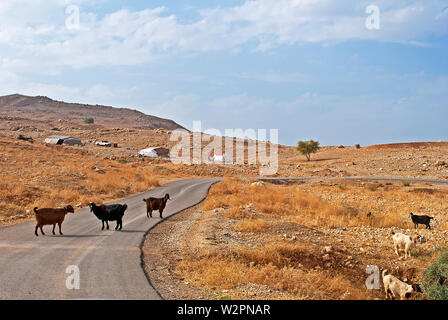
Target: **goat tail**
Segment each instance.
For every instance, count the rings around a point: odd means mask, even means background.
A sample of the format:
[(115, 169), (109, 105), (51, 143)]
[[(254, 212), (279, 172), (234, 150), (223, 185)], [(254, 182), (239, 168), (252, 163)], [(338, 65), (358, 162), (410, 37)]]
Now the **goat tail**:
[(434, 215), (433, 217), (429, 217), (430, 220), (435, 218)]
[(385, 268), (382, 272), (382, 278), (383, 278), (387, 275), (385, 274), (389, 271), (386, 269)]
[(36, 214), (38, 213), (38, 207), (36, 207), (33, 209)]
[(125, 211), (128, 207), (127, 204), (124, 204), (123, 207)]

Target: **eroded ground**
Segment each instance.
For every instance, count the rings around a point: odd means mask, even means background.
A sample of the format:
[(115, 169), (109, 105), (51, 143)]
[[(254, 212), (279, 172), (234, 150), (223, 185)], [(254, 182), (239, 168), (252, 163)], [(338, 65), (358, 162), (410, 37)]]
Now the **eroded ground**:
[[(446, 190), (437, 186), (421, 185), (406, 187), (396, 184), (372, 186), (361, 182), (341, 183), (336, 185), (315, 183), (286, 186), (252, 186), (253, 181), (231, 180), (214, 186), (208, 199), (201, 205), (169, 219), (155, 228), (148, 236), (143, 249), (147, 271), (153, 283), (165, 299), (384, 299), (383, 290), (367, 290), (365, 284), (367, 277), (366, 266), (377, 265), (380, 270), (387, 269), (393, 274), (409, 283), (420, 283), (425, 270), (447, 244)], [(417, 247), (412, 258), (400, 259), (394, 254), (391, 231), (409, 234), (419, 233), (425, 235), (429, 242)], [(418, 214), (423, 206), (436, 217), (432, 230), (419, 229), (415, 232), (408, 216), (408, 209), (416, 205)], [(254, 193), (262, 196), (271, 195), (268, 206)], [(370, 202), (373, 218), (366, 218), (366, 209)], [(424, 295), (417, 295), (413, 299), (423, 299)], [(407, 202), (408, 195), (415, 202)], [(280, 196), (284, 193), (289, 200)]]

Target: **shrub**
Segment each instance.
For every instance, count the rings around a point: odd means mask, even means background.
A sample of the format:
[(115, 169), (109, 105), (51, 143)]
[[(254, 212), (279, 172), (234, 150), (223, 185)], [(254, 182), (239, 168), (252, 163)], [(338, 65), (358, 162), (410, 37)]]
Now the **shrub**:
[(360, 144), (356, 144), (355, 147), (356, 149), (360, 149), (361, 148)]
[(310, 161), (310, 157), (312, 153), (316, 153), (319, 149), (320, 147), (320, 143), (317, 141), (310, 140), (308, 141), (299, 141), (297, 146), (297, 150), (306, 156), (307, 160)]
[(84, 122), (88, 124), (93, 124), (94, 122), (94, 118), (90, 117), (86, 118), (85, 117)]
[(408, 181), (404, 181), (402, 182), (403, 186), (408, 187), (410, 186), (410, 182)]
[(441, 254), (436, 262), (427, 269), (424, 276), (422, 285), (427, 298), (434, 300), (448, 300), (448, 285), (447, 281), (448, 277), (448, 248), (441, 253)]

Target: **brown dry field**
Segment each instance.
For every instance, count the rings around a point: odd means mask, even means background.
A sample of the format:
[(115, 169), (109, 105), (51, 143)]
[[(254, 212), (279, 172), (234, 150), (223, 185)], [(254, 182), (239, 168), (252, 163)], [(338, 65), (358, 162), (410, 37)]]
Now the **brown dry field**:
[[(398, 183), (368, 183), (358, 182), (304, 183), (280, 186), (269, 184), (261, 186), (252, 186), (253, 180), (229, 178), (214, 186), (205, 202), (197, 207), (170, 219), (165, 223), (156, 227), (149, 235), (143, 248), (147, 272), (162, 296), (167, 299), (242, 299), (246, 300), (269, 299), (384, 299), (383, 290), (367, 290), (365, 283), (367, 278), (366, 267), (370, 265), (378, 266), (380, 270), (387, 269), (396, 276), (409, 283), (420, 283), (425, 270), (448, 243), (447, 189), (419, 183), (406, 188)], [(429, 240), (415, 249), (412, 258), (400, 259), (395, 255), (391, 234), (392, 230), (409, 234), (423, 234)], [(408, 216), (410, 211), (435, 215), (432, 231), (419, 228), (416, 232)], [(160, 252), (164, 252), (163, 259), (154, 259)], [(424, 299), (424, 295), (417, 295), (412, 299)], [(365, 216), (370, 210), (373, 218)]]
[[(340, 148), (336, 146), (324, 146), (318, 153), (313, 155), (309, 162), (292, 146), (279, 145), (279, 168), (276, 176), (296, 177), (301, 176), (330, 177), (359, 176), (400, 177), (412, 177), (434, 179), (448, 179), (448, 164), (436, 165), (438, 161), (447, 162), (448, 154), (448, 142), (426, 142), (422, 143), (401, 143), (386, 145), (367, 146), (357, 149), (351, 145)], [(140, 150), (147, 147), (163, 146), (169, 148), (173, 147), (177, 142), (170, 141), (170, 131), (161, 129), (155, 130), (148, 130), (120, 127), (119, 122), (115, 125), (103, 125), (99, 124), (89, 125), (82, 123), (72, 123), (65, 120), (51, 121), (34, 120), (5, 117), (0, 117), (0, 137), (9, 138), (15, 140), (19, 134), (32, 137), (37, 144), (43, 144), (45, 138), (50, 135), (68, 135), (78, 137), (85, 143), (83, 150), (96, 157), (107, 157), (115, 160), (120, 159), (128, 160)], [(259, 175), (259, 165), (252, 165), (218, 166), (222, 168), (216, 171), (208, 170), (210, 166), (202, 170), (197, 170), (196, 166), (191, 166), (196, 170), (192, 170), (187, 166), (183, 166), (183, 171), (192, 175), (204, 175), (208, 173), (215, 176), (222, 176), (241, 175), (254, 177)], [(95, 146), (93, 142), (103, 140), (118, 144), (120, 148), (104, 148)], [(233, 144), (241, 143), (241, 140), (235, 140)]]
[[(446, 215), (448, 190), (444, 185), (412, 183), (408, 186), (401, 182), (321, 181), (283, 185), (251, 186), (258, 176), (259, 165), (174, 165), (169, 160), (131, 158), (142, 148), (153, 146), (171, 147), (176, 143), (169, 141), (170, 132), (166, 130), (145, 130), (76, 123), (5, 118), (0, 120), (0, 225), (7, 225), (33, 220), (32, 207), (73, 205), (79, 208), (86, 206), (89, 201), (103, 202), (122, 198), (151, 189), (172, 180), (190, 177), (225, 177), (224, 182), (215, 185), (206, 201), (194, 210), (190, 210), (158, 226), (159, 232), (148, 237), (147, 243), (159, 243), (145, 256), (169, 252), (159, 265), (148, 264), (149, 272), (163, 283), (177, 283), (176, 287), (164, 293), (166, 298), (261, 299), (382, 299), (382, 290), (365, 290), (366, 265), (377, 265), (410, 282), (419, 282), (425, 269), (447, 244), (448, 220)], [(299, 177), (303, 176), (326, 177), (369, 176), (448, 179), (448, 142), (372, 146), (364, 148), (328, 146), (322, 148), (309, 162), (292, 147), (279, 145), (279, 170), (276, 176)], [(418, 230), (428, 238), (428, 242), (417, 249), (414, 257), (405, 261), (397, 259), (393, 251), (390, 233), (395, 228), (410, 234), (414, 232), (407, 214), (411, 213), (435, 215), (434, 231)], [(80, 147), (46, 146), (43, 142), (46, 137), (54, 134), (80, 137), (87, 145)], [(93, 142), (101, 140), (118, 143), (119, 148), (96, 147)], [(19, 134), (33, 137), (34, 143), (17, 140)], [(365, 216), (370, 210), (372, 218)]]

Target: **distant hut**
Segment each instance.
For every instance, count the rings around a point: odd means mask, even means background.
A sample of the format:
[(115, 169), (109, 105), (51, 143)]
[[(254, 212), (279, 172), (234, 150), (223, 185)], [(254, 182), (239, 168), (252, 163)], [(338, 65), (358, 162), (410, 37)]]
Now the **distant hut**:
[(53, 135), (55, 136), (50, 136), (45, 139), (45, 143), (47, 144), (58, 145), (79, 146), (82, 146), (82, 143), (80, 139), (78, 138), (67, 136), (61, 136)]
[(211, 162), (218, 163), (231, 163), (231, 158), (224, 154), (215, 154), (211, 157), (209, 157), (209, 161)]
[(152, 148), (147, 148), (139, 151), (139, 155), (144, 156), (142, 157), (159, 158), (168, 158), (170, 154), (169, 149), (162, 147), (150, 147)]
[(98, 141), (94, 143), (96, 144), (94, 145), (105, 147), (111, 147), (112, 145), (113, 144), (107, 141)]

